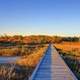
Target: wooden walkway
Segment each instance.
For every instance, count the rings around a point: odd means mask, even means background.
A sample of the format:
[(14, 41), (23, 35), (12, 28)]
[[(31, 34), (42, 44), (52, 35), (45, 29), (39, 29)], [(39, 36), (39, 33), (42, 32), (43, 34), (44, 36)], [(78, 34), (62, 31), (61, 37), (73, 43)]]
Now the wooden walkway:
[(40, 62), (37, 66), (32, 75), (29, 79), (30, 80), (78, 80), (74, 75), (72, 72), (65, 63), (64, 61), (60, 56), (56, 50), (52, 45), (50, 45), (45, 54), (45, 57), (44, 55)]

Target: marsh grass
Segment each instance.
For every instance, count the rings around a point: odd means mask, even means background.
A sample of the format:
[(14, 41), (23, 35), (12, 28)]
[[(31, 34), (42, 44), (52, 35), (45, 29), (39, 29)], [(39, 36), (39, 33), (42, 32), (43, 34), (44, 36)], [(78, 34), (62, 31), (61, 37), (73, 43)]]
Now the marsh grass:
[(1, 65), (0, 66), (0, 80), (24, 80), (26, 76), (27, 80), (28, 78), (31, 74), (32, 70), (33, 72), (34, 67), (30, 67), (26, 66), (27, 67), (23, 66), (15, 65), (9, 64), (5, 64), (7, 65), (3, 64)]
[(26, 80), (28, 80), (28, 79), (31, 75), (39, 61), (41, 59), (45, 52), (48, 46), (49, 45), (45, 45), (41, 46), (43, 45), (39, 46), (41, 45), (34, 47), (29, 46), (31, 47), (28, 47), (29, 51), (28, 50), (28, 54), (27, 54), (26, 50), (27, 51), (25, 47), (24, 46), (22, 52), (24, 53), (25, 51), (26, 54), (19, 59), (15, 62), (14, 63), (0, 64), (0, 80), (24, 80), (26, 77)]
[(48, 46), (49, 45), (45, 45), (47, 46), (41, 47), (28, 56), (24, 56), (23, 58), (17, 60), (16, 63), (20, 65), (22, 65), (34, 67), (38, 64), (39, 60), (41, 59), (45, 52)]

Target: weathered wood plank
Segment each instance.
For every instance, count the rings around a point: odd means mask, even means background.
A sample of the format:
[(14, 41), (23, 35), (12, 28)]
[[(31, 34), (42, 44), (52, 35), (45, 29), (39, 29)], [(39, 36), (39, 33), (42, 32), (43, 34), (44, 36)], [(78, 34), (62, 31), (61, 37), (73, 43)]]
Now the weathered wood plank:
[(50, 45), (46, 53), (45, 54), (45, 55), (40, 62), (32, 75), (29, 79), (30, 80), (77, 80), (77, 79), (72, 72), (65, 63), (64, 61), (53, 46), (51, 45)]

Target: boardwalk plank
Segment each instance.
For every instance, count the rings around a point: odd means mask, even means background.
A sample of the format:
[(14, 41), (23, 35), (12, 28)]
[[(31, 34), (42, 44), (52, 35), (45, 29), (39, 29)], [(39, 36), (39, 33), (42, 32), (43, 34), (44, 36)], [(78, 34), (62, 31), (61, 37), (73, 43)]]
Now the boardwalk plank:
[(44, 57), (40, 63), (40, 65), (38, 65), (38, 67), (36, 71), (35, 71), (33, 75), (32, 73), (32, 76), (28, 79), (31, 80), (77, 80), (77, 79), (72, 72), (65, 63), (61, 57), (56, 50), (52, 45), (50, 45), (47, 51), (48, 52), (46, 52)]

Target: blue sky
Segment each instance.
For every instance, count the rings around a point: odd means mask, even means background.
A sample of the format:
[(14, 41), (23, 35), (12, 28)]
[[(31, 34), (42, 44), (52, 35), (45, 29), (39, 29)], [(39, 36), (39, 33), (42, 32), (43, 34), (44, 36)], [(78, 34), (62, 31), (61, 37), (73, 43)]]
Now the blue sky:
[(8, 33), (13, 34), (37, 34), (35, 35), (42, 34), (46, 34), (50, 35), (59, 34), (69, 34), (67, 35), (79, 34), (80, 32), (80, 0), (0, 0), (0, 34)]

